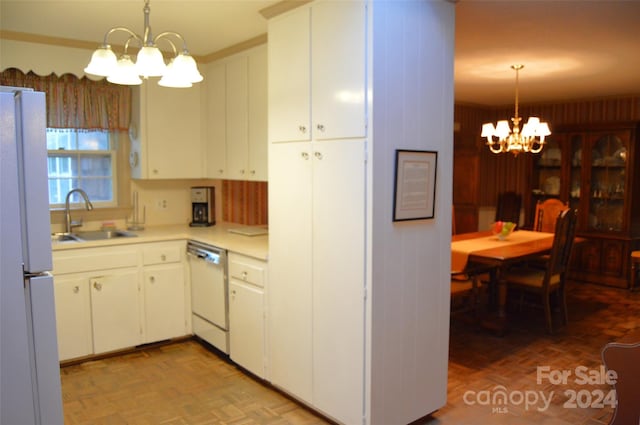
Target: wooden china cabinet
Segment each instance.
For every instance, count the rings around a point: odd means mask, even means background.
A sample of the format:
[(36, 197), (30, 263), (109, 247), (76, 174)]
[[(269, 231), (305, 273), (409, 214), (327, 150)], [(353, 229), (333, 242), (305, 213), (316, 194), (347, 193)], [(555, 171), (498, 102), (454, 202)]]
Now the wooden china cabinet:
[(540, 155), (532, 156), (531, 197), (526, 200), (527, 223), (532, 225), (536, 202), (550, 197), (559, 198), (578, 211), (577, 236), (585, 238), (586, 242), (575, 245), (569, 279), (626, 288), (629, 284), (630, 262), (630, 252), (640, 246), (640, 153), (639, 126), (636, 122), (557, 128)]

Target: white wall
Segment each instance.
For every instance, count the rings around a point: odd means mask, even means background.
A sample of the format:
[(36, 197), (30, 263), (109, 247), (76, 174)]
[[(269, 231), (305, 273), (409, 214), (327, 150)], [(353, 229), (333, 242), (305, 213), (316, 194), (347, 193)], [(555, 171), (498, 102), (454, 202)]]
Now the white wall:
[(89, 62), (91, 57), (92, 51), (87, 49), (67, 47), (4, 39), (0, 39), (0, 70), (4, 70), (8, 68), (17, 68), (24, 72), (33, 71), (37, 74), (42, 76), (54, 73), (59, 76), (66, 73), (70, 73), (80, 78), (86, 75), (83, 70)]
[[(453, 141), (453, 108), (454, 4), (449, 1), (372, 1), (373, 16), (372, 75), (373, 113), (371, 118), (373, 132), (372, 155), (373, 159), (372, 188), (369, 199), (373, 207), (369, 223), (372, 236), (370, 274), (373, 313), (372, 322), (370, 371), (371, 387), (371, 424), (409, 423), (445, 405), (447, 384), (450, 280), (450, 259)], [(392, 222), (396, 149), (431, 150), (438, 152), (435, 212), (435, 219), (406, 222)]]
[[(215, 186), (216, 222), (222, 221), (221, 195), (222, 187), (220, 180), (132, 180), (132, 193), (137, 190), (140, 206), (146, 206), (146, 225), (185, 224), (191, 222), (191, 211), (190, 188), (194, 186)], [(166, 208), (164, 208), (164, 201), (166, 201)]]

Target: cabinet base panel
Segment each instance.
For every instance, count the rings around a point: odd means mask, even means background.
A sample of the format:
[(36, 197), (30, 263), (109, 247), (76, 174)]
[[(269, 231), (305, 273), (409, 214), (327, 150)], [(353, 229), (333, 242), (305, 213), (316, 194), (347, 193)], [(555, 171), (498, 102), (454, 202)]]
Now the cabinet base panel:
[(91, 361), (99, 360), (107, 358), (115, 357), (143, 350), (152, 347), (169, 345), (182, 342), (193, 339), (193, 335), (186, 335), (186, 336), (150, 343), (140, 345), (98, 354), (94, 354), (70, 359), (60, 361), (60, 367), (64, 367), (76, 365)]
[(192, 325), (194, 334), (214, 347), (228, 355), (229, 353), (229, 336), (228, 332), (223, 330), (212, 324), (204, 320), (200, 317), (194, 314), (192, 317)]

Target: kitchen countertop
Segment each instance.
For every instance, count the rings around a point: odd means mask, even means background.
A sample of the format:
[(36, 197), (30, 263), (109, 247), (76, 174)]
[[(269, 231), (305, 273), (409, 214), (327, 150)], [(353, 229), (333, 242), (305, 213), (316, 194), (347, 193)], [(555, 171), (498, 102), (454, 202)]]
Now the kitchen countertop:
[(193, 240), (266, 261), (268, 254), (268, 235), (246, 236), (228, 232), (228, 229), (247, 227), (236, 223), (219, 223), (209, 227), (192, 227), (185, 225), (150, 226), (140, 231), (129, 231), (137, 235), (136, 237), (124, 237), (94, 241), (78, 241), (52, 242), (52, 250), (57, 251), (95, 247), (143, 243), (186, 239)]

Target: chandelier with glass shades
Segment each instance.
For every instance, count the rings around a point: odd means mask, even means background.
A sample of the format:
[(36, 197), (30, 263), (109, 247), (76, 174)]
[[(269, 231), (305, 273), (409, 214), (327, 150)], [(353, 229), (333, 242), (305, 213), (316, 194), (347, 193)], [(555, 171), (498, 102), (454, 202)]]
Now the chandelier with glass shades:
[[(194, 58), (190, 55), (183, 37), (178, 33), (169, 31), (161, 33), (153, 37), (149, 23), (149, 17), (150, 11), (149, 0), (145, 0), (144, 13), (144, 32), (142, 37), (126, 27), (113, 27), (105, 34), (103, 44), (93, 52), (90, 62), (84, 70), (88, 74), (97, 76), (106, 77), (109, 82), (124, 85), (141, 85), (143, 79), (150, 77), (161, 77), (157, 84), (167, 87), (191, 87), (193, 83), (197, 83), (203, 80)], [(108, 37), (113, 33), (121, 31), (127, 33), (128, 37), (124, 45), (124, 53), (118, 58), (107, 42)], [(167, 64), (164, 60), (163, 54), (156, 45), (159, 40), (166, 41), (173, 51), (173, 56)], [(140, 47), (134, 63), (127, 52), (131, 42), (137, 43)], [(180, 52), (170, 37), (174, 37), (183, 44)]]
[(530, 117), (523, 127), (521, 132), (519, 124), (521, 120), (518, 114), (518, 103), (519, 99), (518, 94), (519, 72), (525, 65), (517, 64), (510, 67), (516, 71), (515, 110), (514, 117), (510, 119), (513, 123), (513, 129), (510, 129), (507, 119), (498, 121), (495, 127), (492, 123), (487, 123), (483, 124), (481, 137), (486, 137), (488, 145), (492, 153), (512, 152), (515, 156), (522, 152), (538, 153), (543, 149), (545, 142), (545, 137), (551, 134), (547, 122), (541, 122), (538, 117)]

